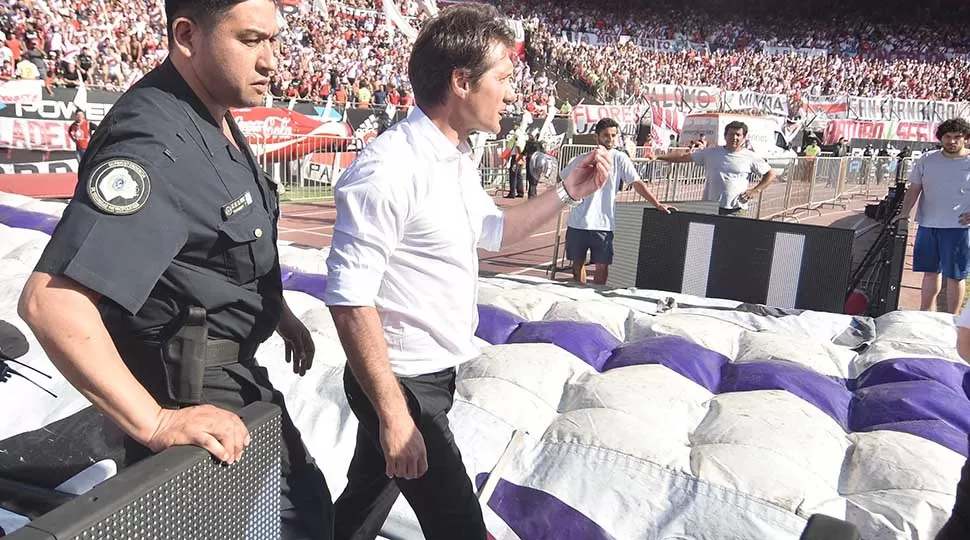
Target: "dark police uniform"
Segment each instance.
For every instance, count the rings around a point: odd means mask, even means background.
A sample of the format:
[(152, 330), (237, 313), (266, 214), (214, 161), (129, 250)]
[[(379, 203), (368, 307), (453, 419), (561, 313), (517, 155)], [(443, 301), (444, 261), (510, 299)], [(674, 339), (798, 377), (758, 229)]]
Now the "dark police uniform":
[[(308, 453), (285, 408), (282, 394), (273, 388), (265, 370), (253, 358), (256, 347), (274, 333), (281, 316), (283, 297), (277, 246), (278, 194), (274, 185), (260, 168), (232, 118), (227, 118), (238, 149), (227, 140), (221, 128), (168, 59), (121, 96), (96, 132), (81, 164), (76, 191), (35, 270), (68, 277), (103, 296), (99, 306), (104, 322), (127, 365), (146, 388), (166, 408), (201, 402), (236, 411), (255, 401), (271, 401), (283, 409), (283, 445), (281, 512), (285, 538), (331, 538), (333, 504), (324, 478)], [(204, 309), (207, 341), (218, 354), (204, 365), (200, 400), (185, 400), (181, 394), (173, 396), (160, 355), (161, 346), (184, 322), (190, 307)], [(129, 439), (127, 458), (129, 463), (151, 454), (149, 450)]]

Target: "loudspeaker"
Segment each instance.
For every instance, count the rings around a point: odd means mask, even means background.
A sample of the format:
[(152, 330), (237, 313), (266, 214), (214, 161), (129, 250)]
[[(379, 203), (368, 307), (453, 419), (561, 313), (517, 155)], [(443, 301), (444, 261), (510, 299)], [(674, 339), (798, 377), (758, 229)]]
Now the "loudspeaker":
[(727, 299), (782, 308), (819, 310), (839, 313), (843, 311), (852, 258), (853, 230), (685, 212), (663, 215), (651, 209), (642, 211), (642, 217), (635, 284), (637, 288), (662, 290), (704, 297)]

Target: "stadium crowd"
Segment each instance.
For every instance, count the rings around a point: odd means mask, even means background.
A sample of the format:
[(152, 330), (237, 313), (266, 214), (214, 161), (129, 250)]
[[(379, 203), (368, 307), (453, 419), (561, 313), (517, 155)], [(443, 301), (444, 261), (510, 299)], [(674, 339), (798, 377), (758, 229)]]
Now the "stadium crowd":
[[(962, 31), (970, 17), (970, 8), (964, 3), (956, 13), (941, 13), (949, 18), (935, 19), (911, 6), (912, 17), (887, 5), (876, 11), (865, 11), (867, 2), (849, 3), (863, 12), (830, 12), (824, 17), (799, 16), (693, 9), (688, 1), (670, 5), (660, 1), (638, 4), (629, 11), (609, 10), (573, 2), (516, 0), (503, 3), (504, 10), (527, 21), (531, 30), (530, 53), (545, 66), (575, 80), (604, 99), (622, 101), (637, 97), (644, 83), (719, 87), (723, 89), (807, 95), (847, 94), (861, 96), (888, 96), (917, 99), (970, 100), (970, 35)], [(665, 52), (649, 46), (649, 40), (677, 41), (683, 50)], [(885, 11), (896, 12), (892, 23), (884, 22), (873, 14)], [(810, 1), (799, 6), (800, 13), (813, 13)], [(782, 47), (802, 49), (798, 52), (776, 50)], [(942, 41), (939, 36), (953, 36)]]
[[(970, 19), (970, 3), (954, 3), (953, 9), (930, 12), (897, 0), (836, 3), (832, 0), (801, 1), (797, 14), (777, 12), (777, 2), (756, 0), (740, 5), (720, 0), (653, 0), (646, 2), (620, 0), (608, 8), (572, 0), (500, 0), (503, 11), (524, 21), (529, 32), (528, 50), (535, 73), (525, 61), (516, 64), (516, 82), (522, 97), (509, 111), (527, 110), (541, 117), (549, 101), (556, 99), (555, 78), (569, 78), (605, 100), (625, 101), (639, 97), (646, 83), (706, 86), (799, 96), (842, 94), (949, 100), (970, 100), (970, 34), (960, 31)], [(0, 79), (40, 78), (52, 86), (85, 84), (122, 91), (165, 58), (167, 48), (162, 0), (51, 0), (43, 2), (0, 0)], [(280, 71), (271, 83), (274, 97), (307, 99), (321, 102), (331, 97), (336, 105), (381, 106), (387, 103), (408, 105), (412, 100), (406, 74), (408, 38), (387, 24), (381, 0), (342, 0), (338, 2), (305, 2), (287, 16), (279, 51)], [(416, 29), (426, 17), (417, 0), (395, 0), (402, 16)], [(651, 39), (696, 44), (681, 51), (661, 51), (649, 46)], [(778, 54), (772, 47), (800, 48), (804, 51)], [(325, 14), (306, 9), (315, 4), (325, 5)]]

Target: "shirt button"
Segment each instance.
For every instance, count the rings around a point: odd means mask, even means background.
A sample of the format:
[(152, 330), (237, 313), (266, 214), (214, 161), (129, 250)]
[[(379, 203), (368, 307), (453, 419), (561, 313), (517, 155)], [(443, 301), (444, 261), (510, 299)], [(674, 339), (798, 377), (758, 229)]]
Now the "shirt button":
[(255, 238), (261, 238), (263, 234), (263, 232), (261, 228), (257, 228), (254, 230), (254, 234)]

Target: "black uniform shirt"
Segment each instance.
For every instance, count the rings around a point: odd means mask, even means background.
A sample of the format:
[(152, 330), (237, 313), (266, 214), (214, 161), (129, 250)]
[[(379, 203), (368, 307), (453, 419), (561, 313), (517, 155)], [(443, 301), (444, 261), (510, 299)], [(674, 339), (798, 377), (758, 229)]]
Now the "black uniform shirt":
[(148, 74), (117, 101), (93, 137), (82, 162), (76, 191), (35, 270), (66, 276), (102, 295), (101, 312), (111, 334), (149, 342), (189, 304), (207, 309), (210, 337), (253, 343), (264, 341), (276, 328), (282, 307), (282, 285), (276, 245), (279, 211), (277, 189), (259, 167), (231, 116), (227, 120), (241, 151), (231, 144), (221, 129), (169, 60)]

